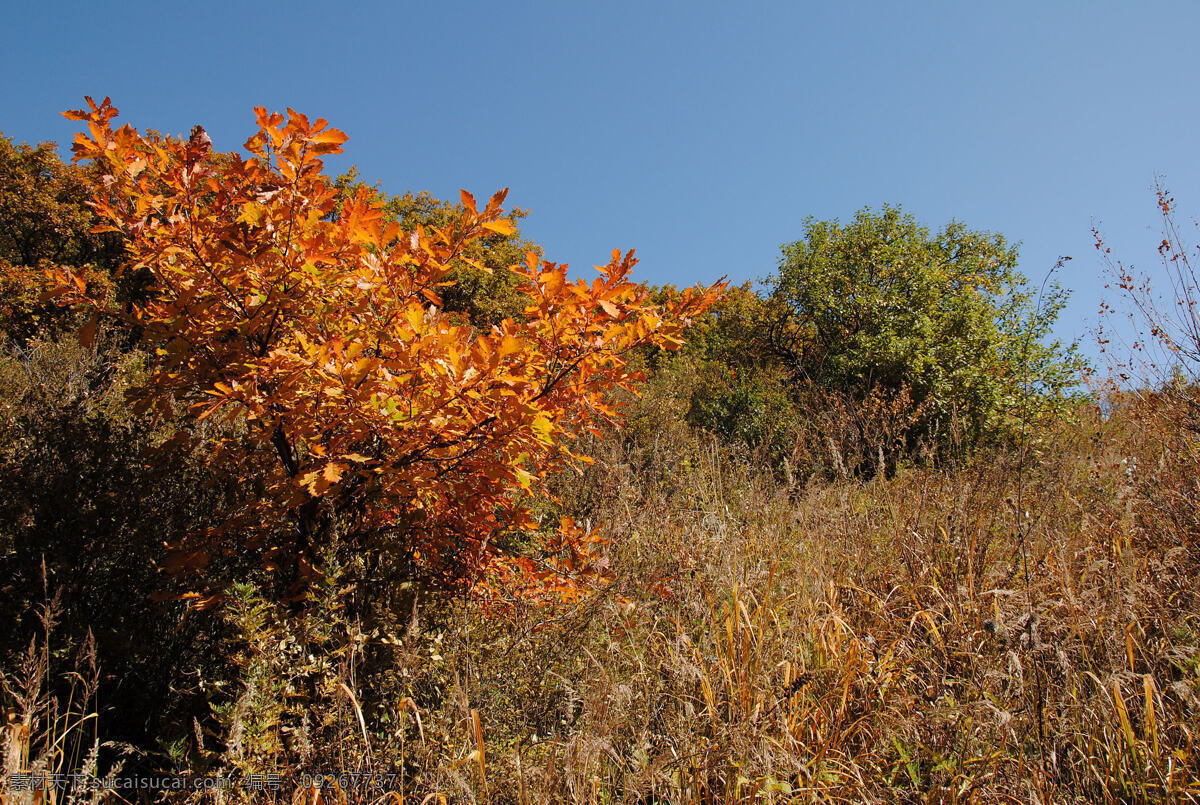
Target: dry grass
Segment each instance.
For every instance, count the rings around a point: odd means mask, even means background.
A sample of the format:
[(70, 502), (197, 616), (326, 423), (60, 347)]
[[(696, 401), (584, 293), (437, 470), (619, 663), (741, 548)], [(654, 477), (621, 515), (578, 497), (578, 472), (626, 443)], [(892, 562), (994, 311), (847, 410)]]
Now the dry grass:
[[(554, 609), (517, 609), (503, 622), (469, 601), (409, 604), (390, 622), (291, 626), (259, 604), (249, 605), (244, 664), (254, 682), (225, 713), (225, 746), (236, 733), (237, 752), (209, 749), (207, 773), (279, 771), (288, 781), (320, 770), (395, 773), (384, 789), (301, 791), (293, 801), (578, 803), (943, 802), (1127, 802), (1200, 800), (1200, 765), (1194, 739), (1200, 724), (1200, 541), (1200, 453), (1187, 400), (1169, 396), (1123, 401), (1105, 418), (1096, 407), (1081, 409), (1078, 423), (1044, 428), (1025, 451), (1007, 450), (962, 466), (901, 469), (893, 478), (799, 485), (683, 431), (595, 444), (597, 463), (581, 478), (559, 479), (563, 504), (610, 534), (617, 576), (610, 587), (583, 602)], [(316, 656), (302, 661), (274, 648), (295, 643)], [(323, 613), (337, 612), (336, 583)]]
[(1160, 400), (1131, 404), (1106, 419), (1087, 409), (1081, 423), (1043, 434), (1024, 459), (1010, 452), (963, 467), (906, 469), (893, 478), (793, 488), (699, 440), (654, 455), (614, 444), (573, 492), (614, 535), (619, 577), (610, 589), (574, 609), (528, 611), (500, 624), (461, 604), (440, 626), (436, 663), (418, 660), (408, 670), (427, 690), (443, 686), (443, 697), (424, 696), (425, 754), (409, 761), (409, 789), (462, 801), (516, 802), (1097, 801), (1181, 801), (1200, 798), (1195, 745), (1200, 633), (1197, 605), (1197, 444), (1167, 420), (1171, 406)]

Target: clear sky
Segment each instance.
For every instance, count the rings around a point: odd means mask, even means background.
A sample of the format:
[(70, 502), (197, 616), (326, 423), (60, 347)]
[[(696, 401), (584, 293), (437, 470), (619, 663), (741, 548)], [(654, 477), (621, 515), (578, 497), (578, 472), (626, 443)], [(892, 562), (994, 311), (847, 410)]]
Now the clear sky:
[(860, 207), (896, 202), (934, 229), (953, 218), (1022, 242), (1022, 271), (1038, 282), (1060, 254), (1073, 257), (1061, 279), (1075, 294), (1057, 332), (1089, 341), (1103, 280), (1089, 227), (1098, 222), (1121, 257), (1150, 267), (1158, 239), (1152, 183), (1161, 174), (1188, 213), (1200, 214), (1197, 70), (1190, 43), (1200, 25), (1200, 2), (934, 2), (607, 2), (154, 3), (122, 2), (11, 3), (0, 26), (0, 131), (16, 140), (69, 142), (76, 126), (58, 115), (88, 94), (112, 97), (126, 123), (179, 134), (202, 122), (220, 149), (237, 149), (253, 129), (253, 105), (297, 109), (348, 131), (347, 153), (331, 169), (357, 164), (364, 178), (391, 192), (423, 189), (448, 199), (465, 187), (480, 197), (510, 185), (509, 202), (532, 211), (523, 228), (554, 259), (584, 270), (616, 248), (637, 248), (645, 280), (681, 283), (755, 279), (774, 270), (780, 244), (801, 237), (806, 216), (847, 219)]

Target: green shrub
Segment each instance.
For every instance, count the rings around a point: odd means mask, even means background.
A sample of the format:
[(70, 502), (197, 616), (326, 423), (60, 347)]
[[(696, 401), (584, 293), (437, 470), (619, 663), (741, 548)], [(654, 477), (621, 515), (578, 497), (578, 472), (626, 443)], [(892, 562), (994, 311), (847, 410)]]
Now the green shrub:
[(863, 208), (849, 224), (808, 219), (804, 239), (784, 245), (778, 271), (769, 281), (768, 306), (780, 317), (763, 328), (766, 352), (780, 356), (795, 379), (860, 401), (872, 393), (895, 394), (906, 388), (923, 415), (908, 436), (909, 448), (927, 436), (945, 444), (952, 420), (960, 424), (961, 440), (969, 446), (1002, 434), (1023, 416), (1053, 413), (1058, 400), (1077, 382), (1078, 357), (1074, 348), (1044, 341), (1064, 304), (1067, 294), (1053, 283), (1037, 298), (1017, 269), (1017, 250), (1000, 235), (970, 230), (954, 220), (934, 235), (897, 207), (885, 206), (878, 212)]

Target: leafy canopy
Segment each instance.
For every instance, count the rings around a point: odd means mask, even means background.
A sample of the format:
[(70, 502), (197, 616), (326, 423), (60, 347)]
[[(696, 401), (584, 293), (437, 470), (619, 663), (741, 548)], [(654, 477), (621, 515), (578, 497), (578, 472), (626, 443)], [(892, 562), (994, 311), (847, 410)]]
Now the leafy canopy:
[(63, 164), (53, 143), (17, 144), (0, 134), (0, 334), (18, 345), (37, 335), (52, 336), (71, 321), (68, 313), (38, 300), (44, 288), (44, 270), (48, 267), (67, 264), (77, 267), (90, 283), (107, 284), (120, 253), (120, 245), (114, 237), (91, 234), (95, 219), (86, 202), (91, 198), (95, 177), (94, 172), (82, 166)]
[[(470, 574), (495, 559), (493, 537), (503, 530), (533, 526), (523, 502), (547, 469), (570, 457), (569, 438), (616, 413), (606, 402), (608, 393), (638, 380), (625, 358), (641, 346), (676, 348), (685, 322), (711, 304), (719, 289), (684, 291), (662, 305), (652, 304), (645, 289), (628, 280), (636, 259), (616, 251), (592, 283), (568, 280), (567, 266), (543, 261), (533, 252), (511, 269), (524, 302), (521, 321), (508, 317), (485, 329), (445, 311), (441, 285), (457, 265), (489, 271), (472, 256), (472, 246), (490, 235), (507, 236), (514, 226), (502, 210), (503, 190), (482, 206), (464, 190), (461, 208), (437, 226), (405, 228), (369, 187), (345, 194), (323, 174), (322, 156), (339, 152), (347, 135), (290, 109), (286, 116), (256, 109), (258, 131), (244, 143), (249, 156), (216, 153), (201, 127), (186, 140), (113, 127), (114, 106), (88, 99), (88, 108), (66, 114), (87, 124), (74, 143), (75, 160), (92, 160), (103, 175), (93, 205), (105, 229), (125, 236), (128, 269), (151, 275), (147, 299), (121, 308), (89, 295), (82, 279), (69, 268), (57, 272), (58, 294), (96, 314), (120, 319), (137, 331), (151, 355), (142, 396), (144, 407), (165, 417), (186, 409), (196, 435), (222, 434), (214, 448), (223, 468), (257, 490), (242, 508), (184, 551), (181, 565), (203, 567), (214, 550), (268, 549), (265, 555), (302, 563), (333, 528), (358, 539), (380, 531), (402, 532), (415, 559), (452, 575)], [(281, 523), (292, 536), (288, 545), (270, 544)], [(560, 536), (557, 556), (578, 557)]]
[[(444, 311), (458, 314), (457, 320), (467, 321), (485, 330), (507, 318), (523, 321), (527, 298), (520, 290), (521, 278), (509, 268), (525, 262), (527, 253), (532, 251), (541, 257), (541, 247), (522, 236), (518, 223), (528, 212), (515, 207), (507, 212), (513, 230), (503, 233), (491, 231), (466, 245), (461, 256), (452, 260), (439, 293)], [(418, 227), (441, 228), (451, 224), (463, 211), (461, 205), (438, 199), (427, 191), (390, 196), (375, 187), (371, 188), (382, 203), (385, 218), (396, 220), (406, 232)], [(355, 167), (336, 180), (342, 199), (351, 199), (364, 185)]]
[(1000, 235), (970, 230), (956, 221), (934, 234), (897, 207), (885, 206), (878, 213), (864, 208), (848, 224), (808, 219), (804, 238), (783, 247), (778, 272), (771, 278), (769, 301), (774, 307), (765, 328), (770, 349), (784, 357), (794, 372), (818, 386), (862, 399), (869, 393), (910, 394), (923, 416), (914, 436), (947, 425), (954, 416), (969, 442), (996, 432), (1030, 394), (1046, 399), (1074, 383), (1075, 351), (1043, 342), (1065, 301), (1065, 293), (1053, 285), (1037, 302), (1017, 268), (1017, 250)]

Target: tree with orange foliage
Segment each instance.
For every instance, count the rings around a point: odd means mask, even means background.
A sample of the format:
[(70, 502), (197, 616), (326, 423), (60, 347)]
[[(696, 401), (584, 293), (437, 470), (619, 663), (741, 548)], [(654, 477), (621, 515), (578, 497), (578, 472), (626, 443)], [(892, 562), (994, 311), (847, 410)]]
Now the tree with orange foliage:
[[(120, 232), (127, 244), (126, 268), (150, 275), (148, 299), (122, 308), (88, 295), (86, 283), (70, 268), (54, 273), (61, 299), (94, 312), (80, 336), (88, 340), (105, 316), (121, 320), (137, 332), (150, 357), (141, 405), (162, 417), (186, 410), (191, 435), (221, 434), (211, 447), (220, 467), (253, 491), (241, 508), (177, 547), (175, 566), (202, 569), (214, 555), (261, 551), (265, 562), (301, 573), (333, 532), (353, 547), (364, 547), (369, 534), (398, 533), (419, 564), (444, 576), (468, 579), (499, 560), (494, 540), (501, 531), (533, 528), (526, 504), (539, 479), (571, 457), (570, 438), (616, 415), (607, 398), (614, 389), (631, 389), (640, 376), (626, 363), (630, 351), (647, 344), (675, 350), (684, 325), (713, 302), (721, 287), (688, 290), (659, 307), (630, 278), (634, 255), (615, 252), (593, 283), (568, 280), (567, 268), (534, 256), (514, 268), (528, 301), (523, 324), (507, 319), (485, 332), (444, 314), (438, 286), (469, 245), (489, 233), (509, 233), (501, 191), (482, 207), (464, 190), (461, 215), (444, 227), (403, 231), (365, 187), (338, 207), (337, 188), (323, 173), (322, 156), (339, 153), (346, 134), (289, 109), (286, 117), (256, 108), (258, 131), (244, 143), (249, 157), (217, 153), (201, 127), (186, 140), (113, 127), (116, 108), (87, 98), (88, 108), (65, 115), (87, 124), (73, 146), (75, 160), (92, 160), (103, 174), (93, 205), (103, 224), (97, 230)], [(570, 523), (554, 540), (561, 567), (583, 569), (586, 552)], [(540, 575), (545, 585), (561, 584), (560, 572)]]

